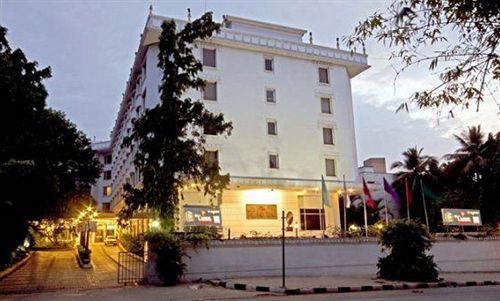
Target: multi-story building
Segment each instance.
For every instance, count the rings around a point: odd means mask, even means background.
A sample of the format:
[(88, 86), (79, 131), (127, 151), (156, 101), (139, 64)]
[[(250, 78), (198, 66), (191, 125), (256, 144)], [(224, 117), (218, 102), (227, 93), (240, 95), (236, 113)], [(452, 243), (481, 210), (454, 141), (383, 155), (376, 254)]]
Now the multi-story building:
[[(179, 229), (191, 225), (215, 223), (236, 236), (253, 232), (276, 234), (281, 230), (281, 210), (286, 213), (289, 232), (298, 227), (300, 234), (313, 234), (325, 227), (340, 227), (342, 206), (339, 202), (339, 194), (345, 181), (350, 188), (359, 187), (351, 89), (351, 79), (368, 68), (367, 55), (314, 44), (310, 36), (308, 42), (303, 42), (306, 30), (289, 27), (231, 16), (224, 16), (222, 29), (208, 40), (196, 42), (195, 54), (203, 63), (203, 71), (199, 74), (208, 83), (202, 91), (190, 90), (185, 95), (202, 101), (210, 111), (223, 113), (226, 120), (232, 122), (234, 129), (229, 137), (206, 135), (206, 151), (218, 160), (222, 173), (230, 173), (231, 185), (213, 204), (195, 189), (185, 190), (180, 209)], [(125, 183), (140, 184), (140, 174), (134, 169), (133, 160), (136, 150), (135, 146), (125, 148), (121, 146), (123, 140), (132, 130), (132, 124), (145, 110), (158, 104), (160, 97), (158, 88), (161, 81), (161, 70), (157, 67), (159, 50), (158, 41), (162, 22), (168, 18), (150, 14), (143, 32), (111, 137), (112, 163), (111, 210), (117, 212), (123, 207), (122, 188)], [(320, 186), (323, 174), (330, 192), (330, 202), (323, 211)], [(178, 28), (182, 28), (187, 21), (175, 20)]]
[[(390, 184), (394, 181), (394, 174), (387, 171), (385, 158), (381, 157), (375, 158), (369, 158), (363, 161), (363, 166), (359, 167), (358, 171), (361, 177), (364, 178), (371, 192), (372, 197), (376, 200), (382, 200), (386, 205), (387, 203), (388, 213), (390, 218), (399, 218), (399, 209), (394, 203), (389, 196), (386, 195), (384, 191), (383, 181), (384, 177)], [(385, 216), (385, 211), (380, 211), (381, 217), (384, 218)]]
[(100, 175), (96, 180), (96, 182), (91, 188), (91, 195), (93, 199), (97, 202), (97, 209), (102, 212), (110, 212), (111, 210), (110, 204), (111, 200), (112, 170), (111, 172), (112, 164), (112, 157), (111, 152), (110, 141), (104, 141), (100, 142), (94, 142), (91, 146), (94, 152), (97, 159), (102, 167), (102, 171)]

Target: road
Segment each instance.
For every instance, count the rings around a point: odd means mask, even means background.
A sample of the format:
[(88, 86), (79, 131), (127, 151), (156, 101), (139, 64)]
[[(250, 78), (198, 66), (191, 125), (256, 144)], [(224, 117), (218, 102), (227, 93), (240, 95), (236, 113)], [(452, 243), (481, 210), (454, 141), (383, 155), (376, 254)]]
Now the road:
[(50, 301), (72, 300), (77, 301), (91, 301), (104, 300), (108, 301), (157, 300), (165, 301), (172, 300), (189, 300), (196, 301), (211, 300), (249, 300), (274, 301), (287, 300), (291, 301), (300, 300), (329, 300), (369, 300), (373, 301), (394, 300), (413, 301), (417, 300), (430, 301), (438, 300), (443, 301), (466, 301), (470, 300), (491, 301), (496, 301), (500, 295), (500, 286), (445, 288), (417, 290), (385, 291), (353, 293), (287, 296), (231, 290), (203, 285), (180, 285), (175, 287), (126, 287), (92, 290), (65, 290), (61, 291), (35, 294), (0, 295), (0, 301), (23, 301), (27, 300)]
[[(0, 282), (0, 293), (11, 293), (34, 292), (72, 288), (71, 289), (112, 287), (118, 286), (117, 281), (117, 264), (104, 254), (102, 245), (93, 245), (91, 248), (93, 269), (81, 269), (78, 265), (75, 258), (74, 251), (70, 250), (37, 251), (25, 265)], [(118, 247), (107, 247), (112, 249)]]

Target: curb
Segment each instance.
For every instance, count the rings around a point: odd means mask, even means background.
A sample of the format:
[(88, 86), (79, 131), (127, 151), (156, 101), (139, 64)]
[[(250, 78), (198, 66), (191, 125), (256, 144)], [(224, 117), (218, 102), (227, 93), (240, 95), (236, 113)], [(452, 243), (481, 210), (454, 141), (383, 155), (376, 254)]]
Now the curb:
[(16, 271), (27, 263), (32, 257), (32, 255), (36, 253), (36, 251), (31, 251), (33, 252), (29, 252), (26, 257), (25, 257), (20, 261), (18, 262), (1, 272), (0, 273), (0, 281), (7, 277)]
[(239, 283), (235, 283), (227, 281), (211, 280), (205, 281), (214, 286), (222, 287), (228, 289), (243, 290), (247, 291), (279, 293), (287, 295), (315, 294), (330, 293), (346, 293), (353, 292), (376, 291), (398, 290), (430, 288), (451, 287), (481, 286), (500, 285), (500, 281), (469, 281), (461, 282), (449, 281), (426, 283), (403, 283), (384, 285), (351, 286), (331, 287), (303, 288), (294, 288), (296, 289), (278, 287), (260, 286)]

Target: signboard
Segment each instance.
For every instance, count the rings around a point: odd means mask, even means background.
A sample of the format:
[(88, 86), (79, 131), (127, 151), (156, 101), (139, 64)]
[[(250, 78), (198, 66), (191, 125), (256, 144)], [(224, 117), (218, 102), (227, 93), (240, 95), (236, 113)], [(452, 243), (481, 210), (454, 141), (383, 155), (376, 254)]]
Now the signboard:
[(184, 208), (184, 225), (189, 227), (190, 226), (204, 226), (221, 227), (221, 212), (219, 206), (197, 206), (185, 205)]
[(277, 205), (267, 204), (247, 204), (246, 207), (246, 218), (249, 219), (277, 219)]
[(448, 226), (481, 226), (482, 224), (481, 220), (480, 211), (476, 209), (458, 209), (442, 208), (441, 211), (442, 215), (443, 225)]

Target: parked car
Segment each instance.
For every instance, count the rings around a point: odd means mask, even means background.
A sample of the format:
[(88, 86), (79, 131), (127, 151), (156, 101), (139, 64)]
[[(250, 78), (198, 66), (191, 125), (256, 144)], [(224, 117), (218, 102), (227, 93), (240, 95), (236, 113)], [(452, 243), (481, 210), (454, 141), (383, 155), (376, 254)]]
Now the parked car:
[(117, 241), (116, 236), (108, 236), (106, 237), (104, 242), (106, 246), (113, 245), (117, 245)]

